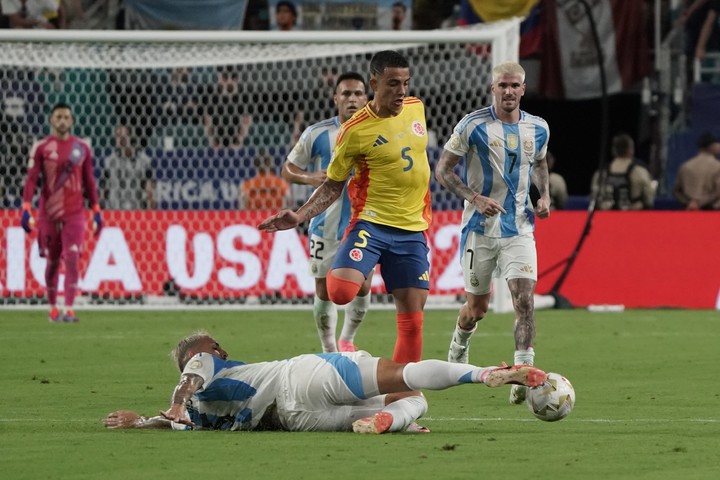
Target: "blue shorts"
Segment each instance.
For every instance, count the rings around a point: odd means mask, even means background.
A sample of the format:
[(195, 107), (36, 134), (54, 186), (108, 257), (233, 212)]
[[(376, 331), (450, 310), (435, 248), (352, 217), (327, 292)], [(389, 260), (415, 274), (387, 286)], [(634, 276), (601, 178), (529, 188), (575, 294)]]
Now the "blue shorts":
[(389, 293), (398, 288), (419, 288), (429, 290), (429, 265), (428, 256), (429, 250), (424, 232), (413, 232), (361, 220), (356, 223), (343, 240), (338, 250), (332, 265), (332, 269), (343, 268), (350, 268), (361, 271), (366, 278), (377, 263), (381, 266), (381, 274), (385, 283), (386, 289)]

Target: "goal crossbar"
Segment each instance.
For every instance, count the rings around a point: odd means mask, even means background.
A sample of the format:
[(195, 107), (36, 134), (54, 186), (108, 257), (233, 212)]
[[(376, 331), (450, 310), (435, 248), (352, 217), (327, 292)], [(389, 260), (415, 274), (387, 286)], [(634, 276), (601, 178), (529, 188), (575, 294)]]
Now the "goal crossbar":
[[(49, 49), (58, 51), (68, 45), (76, 44), (89, 45), (120, 45), (127, 48), (137, 45), (156, 45), (162, 48), (171, 45), (181, 49), (210, 44), (223, 45), (236, 50), (239, 45), (303, 45), (302, 56), (313, 56), (313, 51), (318, 56), (327, 56), (329, 47), (347, 50), (351, 45), (354, 52), (396, 48), (429, 43), (488, 43), (491, 47), (490, 52), (494, 65), (503, 61), (518, 61), (520, 18), (509, 20), (460, 28), (425, 31), (296, 31), (283, 33), (266, 31), (143, 31), (49, 30), (0, 30), (0, 44), (6, 44), (12, 49), (22, 49), (27, 45), (45, 45)], [(34, 60), (32, 56), (20, 55), (2, 47), (0, 51), (0, 65), (18, 65), (18, 57), (23, 58), (23, 65), (47, 66), (47, 56)], [(296, 49), (288, 49), (285, 55), (272, 59), (281, 60), (294, 58), (298, 53)], [(202, 58), (190, 62), (199, 65), (203, 64)], [(161, 62), (155, 66), (166, 66)], [(127, 66), (126, 62), (117, 65)], [(208, 62), (215, 63), (217, 58)]]

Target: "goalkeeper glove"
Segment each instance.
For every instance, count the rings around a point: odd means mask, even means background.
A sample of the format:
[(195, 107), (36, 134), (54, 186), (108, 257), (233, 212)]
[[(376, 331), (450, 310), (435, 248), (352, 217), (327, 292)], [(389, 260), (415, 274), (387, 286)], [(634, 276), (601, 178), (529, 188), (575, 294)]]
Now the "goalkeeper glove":
[(95, 236), (99, 235), (103, 227), (103, 224), (99, 205), (95, 204), (93, 207), (93, 229)]
[(25, 202), (22, 204), (21, 223), (22, 227), (26, 233), (30, 233), (35, 225), (35, 221), (31, 213), (31, 208), (29, 202)]

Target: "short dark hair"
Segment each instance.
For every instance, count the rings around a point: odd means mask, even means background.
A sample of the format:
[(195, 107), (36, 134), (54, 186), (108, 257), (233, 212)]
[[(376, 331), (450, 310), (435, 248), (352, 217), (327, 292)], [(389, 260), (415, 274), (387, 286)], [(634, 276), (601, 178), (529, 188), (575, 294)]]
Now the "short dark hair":
[(360, 81), (367, 91), (366, 82), (362, 75), (356, 72), (352, 71), (347, 71), (349, 72), (345, 72), (338, 77), (335, 84), (335, 90), (342, 81), (349, 80), (353, 80)]
[(701, 149), (705, 149), (709, 148), (712, 144), (720, 142), (720, 139), (712, 133), (706, 130), (698, 139), (698, 147)]
[(409, 68), (409, 63), (406, 57), (396, 51), (390, 50), (385, 50), (376, 53), (372, 58), (370, 64), (370, 71), (371, 75), (376, 74), (381, 76), (386, 68)]
[(401, 7), (403, 11), (407, 11), (407, 7), (406, 4), (400, 1), (397, 1), (392, 4), (392, 7)]
[(276, 12), (283, 6), (288, 8), (295, 17), (297, 17), (297, 11), (296, 7), (294, 3), (289, 1), (279, 1), (276, 5), (275, 10)]
[(613, 156), (624, 156), (629, 154), (634, 147), (634, 142), (631, 136), (622, 132), (621, 134), (615, 135), (612, 140), (612, 152)]
[(51, 116), (56, 110), (63, 109), (69, 109), (72, 115), (72, 109), (69, 104), (62, 102), (57, 102), (53, 107), (51, 111)]

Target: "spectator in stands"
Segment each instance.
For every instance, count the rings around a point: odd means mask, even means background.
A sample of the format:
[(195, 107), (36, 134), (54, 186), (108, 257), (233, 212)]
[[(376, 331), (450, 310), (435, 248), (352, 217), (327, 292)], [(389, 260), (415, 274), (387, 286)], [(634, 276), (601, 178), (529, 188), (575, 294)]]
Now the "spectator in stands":
[(24, 29), (33, 28), (48, 29), (65, 28), (65, 21), (64, 8), (61, 0), (2, 0), (1, 7), (3, 15), (7, 16), (10, 28)]
[(392, 30), (402, 30), (406, 29), (405, 21), (407, 13), (407, 7), (403, 2), (399, 1), (392, 4)]
[(640, 210), (653, 208), (655, 193), (655, 185), (647, 168), (634, 158), (635, 149), (633, 140), (628, 134), (622, 133), (612, 138), (612, 153), (614, 157), (608, 166), (602, 171), (596, 171), (592, 179), (592, 197), (596, 196), (602, 184), (603, 190), (598, 198), (597, 208), (601, 210)]
[(47, 107), (46, 103), (47, 99), (43, 91), (43, 86), (37, 79), (34, 70), (20, 67), (5, 67), (0, 70), (0, 114), (10, 128), (19, 128), (36, 137), (43, 136), (46, 130), (46, 125), (44, 112)]
[(719, 24), (718, 20), (720, 17), (720, 0), (709, 0), (707, 13), (698, 38), (695, 53), (695, 58), (702, 61), (705, 57), (708, 50), (714, 49), (718, 45), (711, 45), (710, 40), (714, 31), (717, 30)]
[(290, 186), (287, 181), (275, 174), (274, 169), (274, 159), (269, 155), (261, 152), (254, 160), (254, 165), (257, 171), (255, 176), (242, 182), (240, 189), (239, 208), (245, 210), (277, 210), (287, 208), (290, 204)]
[(546, 158), (549, 174), (549, 188), (551, 200), (550, 210), (565, 208), (568, 200), (568, 192), (566, 183), (563, 177), (559, 174), (553, 171), (555, 160), (551, 152), (548, 151)]
[(104, 208), (118, 210), (133, 210), (154, 209), (156, 205), (155, 200), (155, 178), (150, 158), (143, 150), (138, 150), (127, 126), (118, 125), (115, 130), (115, 151), (105, 159), (103, 172), (100, 182)]
[(295, 4), (289, 1), (279, 1), (276, 5), (275, 11), (277, 30), (284, 31), (291, 31), (295, 29), (297, 20), (297, 10)]
[(239, 149), (243, 147), (245, 140), (252, 125), (252, 117), (242, 112), (241, 106), (242, 102), (239, 81), (239, 75), (234, 67), (224, 66), (218, 68), (217, 77), (218, 83), (210, 87), (208, 91), (204, 96), (202, 107), (205, 130), (210, 146), (215, 150), (225, 148)]
[(162, 106), (163, 120), (164, 125), (195, 124), (199, 121), (197, 99), (197, 86), (191, 79), (191, 69), (187, 67), (179, 67), (171, 70), (166, 84), (162, 86), (163, 90)]
[(688, 210), (701, 210), (720, 209), (720, 139), (709, 132), (705, 132), (698, 140), (699, 153), (681, 165), (677, 175), (673, 191), (674, 197)]
[[(685, 4), (676, 21), (677, 24), (684, 26), (684, 40), (683, 44), (686, 57), (685, 73), (688, 82), (692, 82), (694, 77), (693, 73), (695, 57), (699, 38), (702, 31), (705, 20), (708, 14), (709, 8), (708, 0), (685, 0)], [(705, 43), (707, 49), (713, 49), (717, 48), (719, 36), (717, 27), (712, 29), (711, 34)]]

